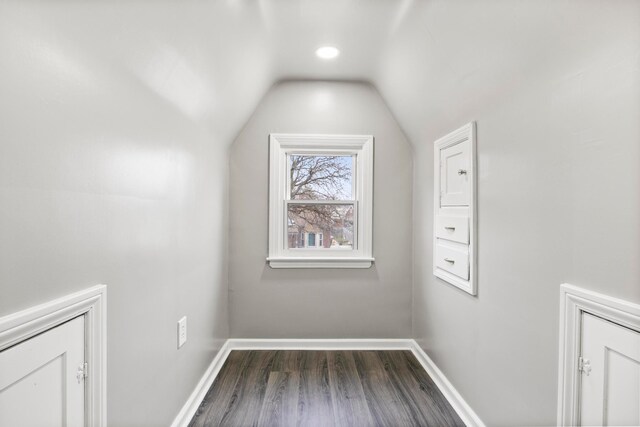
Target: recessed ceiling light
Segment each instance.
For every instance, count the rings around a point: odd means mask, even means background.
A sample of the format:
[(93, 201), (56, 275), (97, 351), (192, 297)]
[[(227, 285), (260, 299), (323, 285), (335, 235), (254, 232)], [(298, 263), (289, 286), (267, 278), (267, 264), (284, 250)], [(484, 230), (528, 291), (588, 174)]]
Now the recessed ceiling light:
[(326, 59), (331, 59), (335, 58), (339, 55), (340, 51), (335, 47), (331, 46), (323, 46), (316, 50), (316, 54), (319, 58)]

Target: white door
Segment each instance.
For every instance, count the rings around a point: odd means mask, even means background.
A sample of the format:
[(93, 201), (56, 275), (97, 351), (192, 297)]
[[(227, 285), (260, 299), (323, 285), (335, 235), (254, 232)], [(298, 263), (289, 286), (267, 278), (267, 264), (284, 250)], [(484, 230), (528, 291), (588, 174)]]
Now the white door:
[(82, 368), (84, 361), (84, 317), (81, 316), (5, 350), (0, 353), (0, 426), (46, 427), (63, 426), (84, 426), (85, 389)]
[(440, 150), (440, 157), (441, 164), (440, 171), (440, 176), (441, 206), (468, 206), (470, 203), (471, 192), (470, 179), (470, 142), (467, 140)]
[(580, 424), (586, 426), (640, 426), (640, 333), (619, 325), (589, 314), (583, 314), (581, 360), (582, 367), (581, 384)]

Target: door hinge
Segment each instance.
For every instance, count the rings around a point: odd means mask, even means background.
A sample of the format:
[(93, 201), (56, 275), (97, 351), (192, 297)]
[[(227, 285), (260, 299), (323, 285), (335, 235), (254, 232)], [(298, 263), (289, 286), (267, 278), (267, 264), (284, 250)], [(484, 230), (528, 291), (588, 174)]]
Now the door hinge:
[(588, 377), (590, 373), (592, 368), (591, 365), (590, 360), (582, 357), (579, 357), (578, 362), (578, 371), (585, 374), (586, 374)]
[(88, 363), (86, 362), (82, 362), (84, 363), (80, 364), (77, 370), (77, 374), (76, 377), (78, 381), (78, 383), (80, 383), (85, 379), (88, 377)]

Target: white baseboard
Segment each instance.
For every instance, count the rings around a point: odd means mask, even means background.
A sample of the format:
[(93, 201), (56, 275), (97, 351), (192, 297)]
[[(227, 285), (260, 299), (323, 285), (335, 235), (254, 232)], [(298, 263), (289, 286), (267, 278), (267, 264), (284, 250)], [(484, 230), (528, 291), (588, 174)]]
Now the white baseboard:
[(191, 395), (173, 422), (171, 427), (184, 427), (188, 425), (215, 379), (229, 354), (233, 350), (394, 350), (410, 350), (436, 384), (458, 415), (468, 427), (485, 427), (485, 425), (434, 363), (413, 339), (228, 339), (216, 356)]
[(230, 348), (234, 350), (403, 350), (410, 349), (412, 340), (408, 339), (229, 339), (227, 342)]
[(231, 351), (227, 340), (218, 352), (193, 391), (172, 423), (170, 427), (187, 427), (214, 381)]
[(426, 371), (462, 420), (469, 427), (485, 427), (485, 425), (475, 412), (471, 408), (432, 360), (422, 349), (415, 340), (411, 340), (413, 344), (411, 350)]

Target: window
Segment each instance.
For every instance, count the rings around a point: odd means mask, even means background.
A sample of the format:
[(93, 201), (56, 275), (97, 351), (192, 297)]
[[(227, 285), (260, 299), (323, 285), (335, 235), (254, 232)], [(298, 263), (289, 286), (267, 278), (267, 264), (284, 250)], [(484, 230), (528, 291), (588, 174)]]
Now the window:
[(271, 134), (270, 139), (269, 264), (274, 268), (369, 268), (373, 260), (372, 249), (373, 136), (353, 135), (295, 135)]

